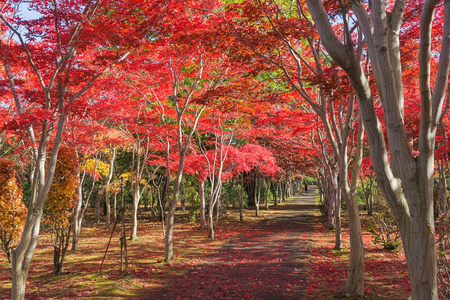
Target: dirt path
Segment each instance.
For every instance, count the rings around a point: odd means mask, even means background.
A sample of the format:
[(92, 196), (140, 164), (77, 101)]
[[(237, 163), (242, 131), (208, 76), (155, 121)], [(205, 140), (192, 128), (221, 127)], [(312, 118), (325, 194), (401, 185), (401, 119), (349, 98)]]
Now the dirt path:
[(312, 187), (309, 192), (291, 198), (286, 202), (271, 209), (276, 212), (265, 219), (256, 227), (252, 228), (223, 246), (220, 250), (209, 257), (210, 263), (199, 265), (184, 275), (174, 278), (171, 285), (152, 296), (152, 299), (302, 299), (306, 293), (306, 284), (308, 273), (307, 265), (311, 246), (311, 240), (315, 219), (314, 215), (316, 190)]

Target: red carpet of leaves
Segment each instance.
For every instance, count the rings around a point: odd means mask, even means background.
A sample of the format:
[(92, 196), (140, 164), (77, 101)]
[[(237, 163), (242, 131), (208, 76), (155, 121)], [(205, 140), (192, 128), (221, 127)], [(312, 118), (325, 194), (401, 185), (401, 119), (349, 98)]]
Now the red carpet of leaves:
[(206, 262), (196, 265), (191, 265), (187, 273), (174, 278), (171, 285), (167, 286), (149, 298), (154, 299), (298, 299), (305, 295), (307, 275), (307, 257), (313, 227), (307, 223), (295, 222), (302, 216), (299, 212), (281, 218), (277, 217), (271, 220), (266, 220), (256, 227), (247, 230), (224, 245), (215, 253), (207, 257)]
[[(102, 270), (98, 272), (111, 231), (95, 226), (85, 227), (79, 253), (68, 253), (65, 274), (61, 276), (52, 275), (52, 250), (44, 231), (35, 255), (27, 287), (27, 299), (222, 299), (331, 299), (342, 291), (344, 285), (349, 250), (334, 251), (334, 233), (325, 231), (319, 220), (318, 213), (313, 204), (314, 194), (310, 193), (262, 212), (262, 217), (252, 218), (253, 211), (246, 211), (246, 220), (244, 224), (237, 221), (238, 212), (234, 211), (220, 221), (216, 233), (217, 241), (208, 241), (207, 232), (190, 223), (179, 221), (175, 229), (174, 244), (176, 259), (173, 264), (165, 264), (162, 260), (164, 256), (163, 240), (160, 224), (152, 222), (142, 222), (139, 228), (139, 241), (128, 243), (130, 265), (127, 272), (119, 273), (119, 244), (115, 235)], [(409, 295), (406, 267), (402, 253), (382, 251), (380, 246), (372, 244), (371, 234), (365, 233), (366, 260), (365, 267), (366, 282), (365, 287), (366, 299), (406, 299)], [(0, 299), (10, 299), (10, 272), (5, 257), (0, 255)], [(344, 227), (344, 246), (348, 248), (348, 238)]]
[[(335, 295), (339, 294), (345, 284), (349, 251), (349, 240), (347, 228), (344, 228), (343, 240), (344, 240), (344, 250), (340, 251), (333, 250), (334, 244), (334, 234), (325, 230), (325, 226), (318, 224), (315, 228), (313, 238), (313, 247), (311, 251), (311, 257), (313, 257), (308, 266), (310, 270), (307, 289), (308, 291), (308, 298), (315, 299), (328, 299)], [(410, 289), (406, 263), (403, 252), (384, 251), (381, 245), (374, 245), (371, 233), (364, 232), (363, 236), (365, 247), (365, 294), (367, 299), (407, 299), (410, 295)]]

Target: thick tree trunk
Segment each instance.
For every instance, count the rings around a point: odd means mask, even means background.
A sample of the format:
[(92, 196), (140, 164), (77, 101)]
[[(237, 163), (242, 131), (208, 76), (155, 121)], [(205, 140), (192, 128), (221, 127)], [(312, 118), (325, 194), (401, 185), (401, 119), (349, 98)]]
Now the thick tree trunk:
[[(409, 193), (409, 199), (413, 199), (414, 203), (422, 203), (418, 205), (419, 209), (412, 215), (408, 218), (398, 218), (397, 221), (401, 235), (410, 278), (413, 299), (438, 299), (437, 280), (437, 270), (436, 247), (433, 209), (433, 205), (429, 205), (428, 209), (424, 207), (426, 202), (423, 195)], [(432, 195), (429, 195), (427, 199), (432, 199)]]
[(373, 165), (377, 180), (390, 207), (397, 221), (402, 238), (410, 279), (413, 299), (438, 299), (436, 271), (436, 257), (433, 208), (433, 184), (435, 131), (441, 115), (441, 110), (447, 88), (449, 67), (450, 41), (447, 37), (450, 35), (450, 2), (444, 2), (445, 11), (441, 55), (439, 59), (438, 73), (435, 77), (434, 90), (430, 85), (430, 50), (434, 10), (439, 1), (425, 1), (421, 12), (419, 55), (419, 72), (421, 107), (421, 118), (418, 144), (419, 154), (412, 155), (404, 124), (402, 107), (403, 91), (397, 87), (402, 80), (400, 65), (395, 57), (399, 56), (398, 40), (406, 2), (397, 2), (388, 18), (384, 1), (372, 1), (370, 14), (362, 4), (357, 1), (352, 3), (352, 8), (364, 34), (376, 83), (385, 113), (385, 121), (390, 153), (389, 159), (382, 127), (377, 117), (369, 82), (361, 69), (361, 65), (353, 51), (335, 36), (321, 1), (307, 0), (309, 10), (327, 51), (348, 75), (354, 90), (358, 97), (360, 111), (368, 134)]
[(11, 255), (12, 261), (12, 275), (13, 281), (12, 279), (11, 294), (11, 299), (15, 300), (24, 299), (25, 299), (26, 280), (28, 276), (28, 272), (23, 270), (22, 271), (22, 267), (21, 262), (17, 261), (17, 259), (15, 255), (13, 250)]
[(353, 197), (345, 192), (342, 193), (346, 202), (347, 210), (349, 221), (350, 249), (350, 254), (347, 278), (345, 292), (353, 296), (364, 295), (364, 246), (358, 205), (357, 204), (356, 197)]

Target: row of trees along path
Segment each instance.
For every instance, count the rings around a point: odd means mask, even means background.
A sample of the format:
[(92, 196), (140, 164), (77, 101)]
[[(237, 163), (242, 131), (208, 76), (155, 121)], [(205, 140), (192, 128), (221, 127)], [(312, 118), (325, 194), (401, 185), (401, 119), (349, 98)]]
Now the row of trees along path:
[(260, 222), (258, 226), (249, 229), (243, 234), (233, 239), (222, 247), (217, 253), (210, 254), (209, 263), (200, 265), (185, 274), (173, 279), (172, 284), (159, 291), (149, 298), (156, 299), (226, 299), (230, 298), (239, 299), (298, 299), (306, 294), (307, 266), (315, 220), (315, 203), (316, 189), (313, 187), (306, 193), (292, 197), (286, 202), (273, 208), (276, 212)]

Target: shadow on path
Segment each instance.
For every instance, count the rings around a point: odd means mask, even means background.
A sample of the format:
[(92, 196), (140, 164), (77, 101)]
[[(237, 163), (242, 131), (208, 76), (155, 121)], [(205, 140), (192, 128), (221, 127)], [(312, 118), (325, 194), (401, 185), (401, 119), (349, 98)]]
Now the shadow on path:
[(271, 208), (274, 212), (268, 217), (260, 222), (255, 228), (250, 228), (243, 234), (233, 239), (222, 247), (218, 252), (208, 256), (208, 263), (197, 266), (184, 275), (173, 278), (171, 286), (167, 286), (150, 299), (302, 299), (306, 293), (306, 285), (308, 273), (306, 266), (308, 262), (315, 219), (314, 212), (316, 191), (312, 189), (307, 193), (293, 197), (286, 202)]

